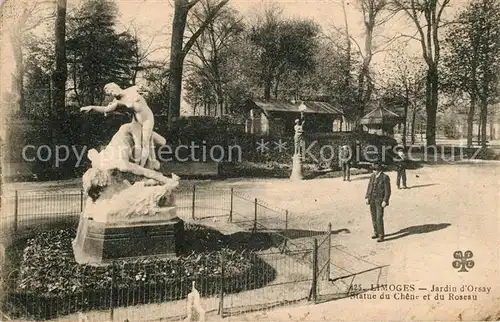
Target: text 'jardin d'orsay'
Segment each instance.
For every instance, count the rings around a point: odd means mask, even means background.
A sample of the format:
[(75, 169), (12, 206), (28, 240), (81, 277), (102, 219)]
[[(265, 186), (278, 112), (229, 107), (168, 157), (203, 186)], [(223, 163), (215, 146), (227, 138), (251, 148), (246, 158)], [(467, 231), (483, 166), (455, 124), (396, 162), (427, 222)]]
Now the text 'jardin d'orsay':
[[(478, 299), (478, 294), (490, 294), (491, 290), (490, 286), (463, 285), (458, 287), (450, 285), (432, 285), (429, 293), (423, 295), (415, 294), (418, 291), (427, 291), (427, 288), (418, 288), (413, 284), (389, 284), (379, 285), (373, 284), (367, 289), (363, 289), (359, 284), (353, 291), (355, 292), (349, 297), (352, 299), (383, 299), (406, 300), (417, 300), (421, 299), (426, 300), (461, 300), (472, 300), (474, 301)], [(371, 291), (376, 291), (381, 293), (368, 293)]]

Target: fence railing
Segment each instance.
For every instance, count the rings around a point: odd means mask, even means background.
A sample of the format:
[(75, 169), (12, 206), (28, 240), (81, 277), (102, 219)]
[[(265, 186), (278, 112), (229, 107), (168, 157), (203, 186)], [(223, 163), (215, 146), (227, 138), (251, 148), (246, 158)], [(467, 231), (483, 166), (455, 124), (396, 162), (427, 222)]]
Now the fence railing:
[[(211, 276), (203, 275), (189, 277), (169, 278), (164, 269), (148, 270), (149, 265), (141, 263), (134, 263), (120, 269), (119, 264), (111, 264), (109, 274), (101, 268), (87, 266), (70, 271), (59, 272), (62, 277), (71, 275), (74, 289), (69, 295), (62, 289), (52, 289), (46, 285), (40, 285), (37, 291), (22, 291), (28, 278), (19, 270), (10, 271), (6, 278), (3, 291), (6, 296), (3, 309), (9, 317), (14, 319), (45, 320), (73, 314), (98, 310), (108, 310), (111, 317), (123, 309), (134, 310), (135, 306), (161, 305), (161, 317), (173, 317), (185, 318), (185, 299), (190, 291), (193, 280), (202, 297), (201, 305), (207, 313), (216, 312), (223, 317), (302, 301), (306, 299), (311, 288), (312, 275), (309, 268), (279, 253), (271, 253), (263, 254), (249, 253), (245, 255), (248, 261), (255, 263), (249, 270), (237, 273), (231, 272), (231, 258), (219, 260), (217, 273)], [(108, 274), (101, 284), (93, 284), (92, 277)]]
[[(175, 198), (177, 213), (180, 218), (198, 220), (220, 218), (244, 230), (259, 231), (268, 231), (283, 239), (282, 250), (298, 250), (312, 247), (309, 239), (315, 236), (324, 235), (328, 231), (311, 231), (301, 230), (299, 234), (290, 224), (294, 219), (300, 218), (300, 214), (295, 214), (287, 210), (275, 207), (262, 200), (245, 195), (232, 189), (222, 189), (200, 188), (194, 185), (175, 192)], [(56, 221), (77, 219), (85, 207), (86, 197), (81, 189), (60, 191), (30, 191), (17, 190), (3, 195), (0, 216), (0, 237), (7, 235), (14, 235), (27, 228), (40, 227)]]
[[(0, 274), (3, 280), (5, 297), (2, 311), (11, 317), (38, 320), (51, 319), (83, 312), (106, 310), (109, 314), (102, 319), (116, 318), (122, 314), (126, 316), (136, 314), (141, 310), (152, 313), (146, 307), (155, 305), (159, 308), (155, 312), (162, 318), (185, 318), (185, 298), (194, 280), (202, 296), (202, 305), (207, 312), (216, 312), (222, 316), (232, 315), (310, 300), (316, 301), (316, 296), (311, 297), (317, 290), (318, 276), (329, 273), (330, 253), (326, 250), (331, 244), (331, 224), (328, 231), (298, 231), (290, 228), (290, 220), (295, 214), (230, 189), (215, 189), (194, 186), (178, 190), (175, 196), (178, 216), (200, 222), (218, 218), (249, 235), (250, 245), (245, 239), (242, 253), (253, 266), (243, 273), (235, 277), (232, 266), (235, 258), (220, 258), (216, 274), (174, 277), (167, 277), (166, 268), (159, 267), (142, 267), (140, 263), (128, 268), (129, 272), (147, 272), (146, 277), (138, 274), (137, 281), (124, 282), (124, 270), (115, 269), (110, 272), (100, 272), (106, 275), (105, 282), (97, 283), (87, 280), (98, 272), (99, 268), (85, 266), (84, 271), (59, 271), (57, 275), (73, 278), (75, 290), (67, 294), (59, 294), (56, 289), (49, 290), (46, 285), (36, 292), (22, 290), (22, 268), (12, 267)], [(17, 191), (3, 196), (0, 220), (0, 236), (8, 237), (10, 242), (35, 231), (44, 231), (56, 223), (74, 227), (85, 206), (85, 196), (81, 190), (61, 191)], [(320, 243), (313, 244), (314, 236), (320, 238)], [(119, 267), (119, 263), (112, 263), (111, 267)]]

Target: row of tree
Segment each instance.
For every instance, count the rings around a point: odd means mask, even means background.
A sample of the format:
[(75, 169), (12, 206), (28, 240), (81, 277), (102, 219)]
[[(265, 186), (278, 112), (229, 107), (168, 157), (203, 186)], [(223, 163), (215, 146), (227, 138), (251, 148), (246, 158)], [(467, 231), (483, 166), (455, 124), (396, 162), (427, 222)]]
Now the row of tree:
[[(179, 116), (182, 84), (185, 90), (184, 97), (199, 113), (227, 114), (239, 112), (239, 104), (247, 98), (258, 97), (265, 99), (327, 99), (344, 109), (348, 119), (355, 123), (364, 115), (366, 109), (380, 103), (400, 110), (407, 121), (403, 124), (404, 141), (409, 128), (414, 142), (416, 123), (421, 111), (425, 111), (427, 145), (434, 145), (440, 94), (452, 99), (459, 97), (469, 102), (468, 117), (468, 143), (472, 144), (473, 121), (479, 104), (482, 143), (486, 145), (486, 128), (489, 106), (498, 102), (498, 79), (500, 52), (498, 19), (500, 15), (499, 3), (494, 0), (473, 0), (452, 19), (444, 20), (451, 0), (356, 0), (355, 4), (363, 19), (363, 46), (350, 34), (345, 1), (339, 1), (344, 13), (344, 25), (327, 32), (310, 20), (286, 19), (278, 6), (269, 6), (256, 20), (245, 19), (224, 0), (174, 0), (174, 15), (172, 24), (169, 63), (148, 60), (151, 49), (144, 40), (131, 30), (117, 31), (117, 7), (113, 0), (87, 0), (71, 13), (66, 11), (66, 0), (58, 0), (54, 18), (49, 15), (32, 15), (36, 4), (17, 20), (18, 26), (11, 34), (16, 62), (16, 80), (20, 110), (24, 112), (27, 102), (40, 102), (39, 95), (50, 99), (49, 113), (58, 114), (70, 100), (77, 105), (100, 104), (104, 99), (101, 87), (111, 80), (123, 86), (131, 86), (140, 78), (147, 80), (149, 100), (156, 112), (167, 113), (170, 121)], [(389, 50), (402, 40), (419, 42), (421, 49), (420, 60), (397, 51), (389, 68), (378, 72), (371, 61), (376, 54)], [(405, 17), (413, 26), (413, 33), (389, 36), (379, 31), (395, 16)], [(29, 32), (45, 21), (52, 21), (54, 32), (44, 38)], [(40, 92), (43, 87), (50, 90)]]
[(500, 73), (500, 26), (498, 22), (500, 18), (500, 3), (495, 0), (475, 0), (465, 9), (460, 12), (452, 27), (447, 30), (445, 41), (445, 53), (442, 66), (443, 83), (442, 90), (452, 95), (464, 96), (469, 100), (468, 117), (467, 144), (471, 146), (473, 135), (473, 124), (476, 108), (479, 104), (480, 115), (479, 119), (480, 137), (480, 142), (484, 147), (487, 141), (486, 132), (489, 106), (499, 104), (500, 87), (498, 78)]
[(74, 11), (67, 13), (66, 0), (58, 0), (54, 18), (49, 14), (47, 19), (53, 18), (54, 28), (47, 28), (54, 33), (40, 35), (28, 32), (22, 35), (20, 44), (22, 51), (17, 64), (23, 68), (16, 73), (23, 84), (19, 89), (23, 100), (18, 102), (22, 115), (28, 112), (46, 116), (57, 116), (66, 110), (66, 105), (72, 103), (79, 106), (103, 103), (103, 84), (113, 81), (125, 87), (135, 83), (139, 72), (143, 67), (144, 59), (138, 38), (129, 31), (118, 32), (116, 28), (118, 8), (112, 0), (88, 0)]

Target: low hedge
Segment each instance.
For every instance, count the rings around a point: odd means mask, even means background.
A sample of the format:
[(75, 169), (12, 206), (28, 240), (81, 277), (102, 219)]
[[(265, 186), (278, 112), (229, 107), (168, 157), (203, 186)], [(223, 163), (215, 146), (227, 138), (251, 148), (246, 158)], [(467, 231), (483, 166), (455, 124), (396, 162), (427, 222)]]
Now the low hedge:
[[(36, 158), (30, 165), (32, 177), (27, 179), (44, 181), (49, 180), (58, 180), (81, 177), (90, 164), (85, 153), (92, 148), (99, 148), (107, 144), (121, 125), (130, 121), (130, 117), (123, 114), (111, 115), (107, 117), (97, 113), (80, 113), (75, 111), (66, 115), (60, 115), (57, 119), (41, 120), (31, 120), (29, 126), (11, 126), (11, 137), (15, 139), (11, 148), (11, 152), (6, 161), (11, 162), (24, 162), (22, 156), (22, 148), (26, 145), (32, 145), (37, 148), (46, 145), (55, 151), (56, 147), (65, 145), (79, 153), (84, 152), (82, 161), (79, 165), (76, 154), (71, 150), (68, 159), (61, 162), (56, 168), (54, 156), (46, 161)], [(173, 150), (180, 145), (190, 145), (192, 141), (199, 146), (206, 146), (208, 151), (214, 145), (223, 147), (227, 157), (229, 148), (236, 145), (241, 148), (241, 160), (233, 159), (233, 163), (244, 161), (260, 163), (265, 163), (273, 162), (281, 164), (291, 164), (291, 157), (293, 153), (294, 145), (293, 133), (282, 136), (256, 135), (245, 133), (241, 124), (235, 124), (230, 120), (226, 119), (202, 117), (191, 117), (179, 118), (168, 128), (166, 117), (156, 116), (155, 130), (166, 138), (168, 144)], [(363, 132), (347, 133), (305, 134), (306, 147), (315, 142), (306, 158), (305, 163), (317, 163), (322, 167), (338, 166), (338, 147), (345, 144), (354, 147), (357, 140), (360, 144), (361, 150), (370, 145), (378, 147), (387, 146), (393, 147), (397, 142), (393, 139), (388, 137), (368, 134)], [(329, 146), (333, 149), (323, 148), (323, 152), (327, 153), (328, 163), (320, 158), (320, 151), (324, 146)], [(277, 145), (279, 141), (286, 142), (286, 149), (279, 149)], [(267, 143), (267, 149), (259, 149), (259, 142)], [(34, 157), (34, 152), (30, 150), (30, 157)], [(366, 156), (360, 156), (359, 159), (366, 159)], [(310, 154), (316, 157), (311, 159)]]

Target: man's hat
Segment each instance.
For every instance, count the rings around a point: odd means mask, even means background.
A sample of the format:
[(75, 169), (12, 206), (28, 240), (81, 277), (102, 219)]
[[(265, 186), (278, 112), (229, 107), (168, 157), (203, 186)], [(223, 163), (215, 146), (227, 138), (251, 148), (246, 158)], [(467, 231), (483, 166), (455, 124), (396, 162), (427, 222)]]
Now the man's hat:
[(375, 168), (377, 166), (379, 166), (383, 168), (384, 164), (383, 163), (380, 159), (375, 160), (372, 164), (372, 167)]

